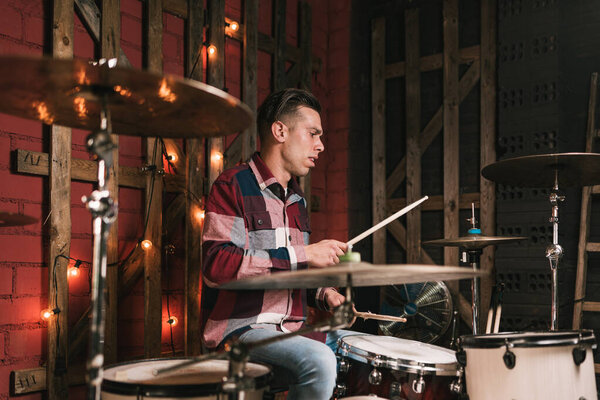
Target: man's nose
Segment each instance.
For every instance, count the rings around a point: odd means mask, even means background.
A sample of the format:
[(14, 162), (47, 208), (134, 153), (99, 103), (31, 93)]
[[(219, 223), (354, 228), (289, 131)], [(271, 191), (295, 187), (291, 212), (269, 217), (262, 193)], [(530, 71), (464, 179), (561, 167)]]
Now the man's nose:
[(315, 150), (319, 152), (322, 152), (324, 149), (324, 145), (320, 137), (318, 137), (315, 147)]

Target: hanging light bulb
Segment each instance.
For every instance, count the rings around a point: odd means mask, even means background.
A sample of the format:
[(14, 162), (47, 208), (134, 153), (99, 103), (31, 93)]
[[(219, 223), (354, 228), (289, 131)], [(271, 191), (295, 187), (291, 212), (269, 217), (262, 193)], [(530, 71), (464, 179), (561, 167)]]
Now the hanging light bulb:
[(211, 45), (208, 46), (208, 52), (209, 56), (214, 56), (212, 55), (216, 54), (217, 50), (216, 46), (211, 44)]
[(176, 326), (178, 322), (178, 319), (174, 316), (170, 316), (166, 321), (167, 324), (171, 325), (171, 327)]
[(223, 160), (223, 154), (217, 151), (216, 151), (212, 153), (211, 160), (216, 163), (221, 162), (219, 161)]
[(59, 308), (56, 308), (52, 309), (48, 308), (43, 310), (42, 310), (40, 314), (41, 319), (48, 321), (53, 315), (56, 315), (61, 312)]
[(199, 208), (196, 212), (195, 215), (197, 219), (199, 222), (203, 222), (205, 218), (205, 211), (203, 208)]
[(82, 263), (82, 261), (80, 260), (76, 260), (75, 264), (71, 267), (68, 268), (67, 273), (68, 277), (76, 277), (80, 275), (80, 269), (79, 269)]
[(168, 153), (167, 156), (167, 160), (171, 162), (176, 162), (178, 158), (176, 154), (174, 153)]
[(141, 242), (141, 247), (145, 250), (149, 250), (153, 245), (153, 244), (150, 240), (146, 239)]

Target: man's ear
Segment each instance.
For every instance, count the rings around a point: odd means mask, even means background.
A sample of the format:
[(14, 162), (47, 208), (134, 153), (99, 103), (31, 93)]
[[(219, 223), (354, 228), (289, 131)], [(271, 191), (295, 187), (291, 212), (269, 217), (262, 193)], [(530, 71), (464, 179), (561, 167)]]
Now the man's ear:
[(288, 133), (288, 129), (286, 125), (282, 122), (280, 121), (275, 121), (271, 126), (271, 130), (272, 136), (277, 143), (283, 143), (287, 139)]

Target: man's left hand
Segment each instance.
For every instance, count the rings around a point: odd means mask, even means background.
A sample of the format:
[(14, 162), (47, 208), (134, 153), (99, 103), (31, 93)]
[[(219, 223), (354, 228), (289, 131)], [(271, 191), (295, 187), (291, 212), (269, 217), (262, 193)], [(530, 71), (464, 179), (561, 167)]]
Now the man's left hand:
[(345, 302), (345, 296), (341, 294), (335, 290), (330, 288), (325, 293), (325, 301), (327, 304), (330, 310), (334, 309), (334, 308), (339, 306)]

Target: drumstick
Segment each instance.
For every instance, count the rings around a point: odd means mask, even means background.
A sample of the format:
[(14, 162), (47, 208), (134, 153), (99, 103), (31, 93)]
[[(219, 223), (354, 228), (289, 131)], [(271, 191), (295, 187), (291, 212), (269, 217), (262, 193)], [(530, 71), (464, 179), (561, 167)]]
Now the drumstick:
[(486, 326), (485, 333), (487, 334), (492, 333), (491, 330), (492, 330), (493, 312), (493, 306), (489, 308), (488, 313)]
[(369, 312), (359, 312), (355, 310), (354, 311), (355, 316), (366, 320), (369, 319), (388, 321), (401, 322), (407, 322), (406, 318), (400, 317), (390, 316), (386, 315), (376, 314)]
[(496, 310), (496, 315), (495, 317), (493, 333), (498, 333), (499, 331), (499, 327), (502, 309), (502, 306), (503, 305), (499, 304)]
[(391, 216), (380, 222), (374, 226), (347, 242), (347, 246), (352, 246), (358, 242), (384, 226), (408, 212), (419, 205), (423, 202), (428, 199), (428, 196), (424, 196), (424, 197), (417, 201), (403, 208)]

